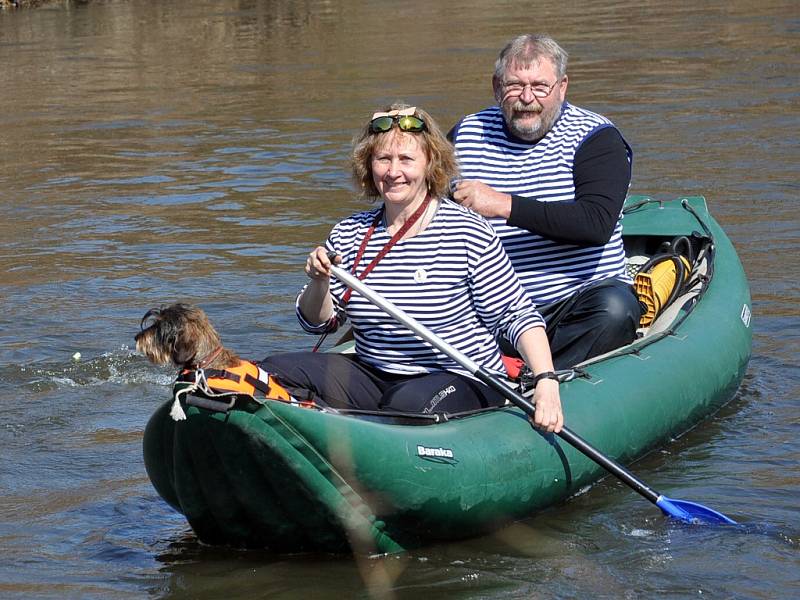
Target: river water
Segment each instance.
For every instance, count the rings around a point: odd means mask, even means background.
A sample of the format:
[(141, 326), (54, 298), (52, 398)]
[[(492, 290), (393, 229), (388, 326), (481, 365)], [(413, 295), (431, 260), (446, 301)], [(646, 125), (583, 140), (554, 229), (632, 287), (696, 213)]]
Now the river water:
[[(800, 129), (800, 11), (795, 0), (561, 2), (554, 5), (507, 1), (426, 2), (133, 0), (0, 12), (0, 352), (0, 598), (326, 598), (478, 598), (645, 597), (795, 598), (800, 588), (800, 443), (798, 345), (800, 334), (798, 166)], [(346, 157), (351, 137), (375, 108), (398, 98), (423, 106), (447, 128), (463, 114), (491, 104), (490, 75), (496, 53), (508, 37), (528, 29), (549, 32), (571, 52), (569, 99), (616, 121), (636, 152), (632, 192), (656, 196), (703, 195), (739, 251), (752, 287), (754, 346), (749, 371), (736, 399), (712, 418), (634, 467), (643, 480), (674, 497), (701, 501), (747, 524), (744, 532), (677, 525), (611, 478), (567, 503), (484, 538), (431, 547), (384, 559), (273, 555), (200, 546), (185, 521), (156, 495), (144, 472), (140, 440), (148, 417), (168, 395), (172, 371), (153, 367), (132, 352), (132, 339), (147, 308), (179, 299), (202, 304), (231, 347), (254, 359), (278, 350), (307, 349), (313, 341), (299, 331), (291, 309), (306, 253), (324, 239), (333, 222), (360, 208), (347, 177)]]

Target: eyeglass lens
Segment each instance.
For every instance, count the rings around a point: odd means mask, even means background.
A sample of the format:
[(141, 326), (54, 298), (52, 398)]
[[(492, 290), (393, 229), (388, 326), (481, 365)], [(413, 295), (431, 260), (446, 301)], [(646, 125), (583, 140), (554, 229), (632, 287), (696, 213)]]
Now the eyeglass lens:
[(507, 95), (517, 96), (522, 94), (526, 87), (530, 87), (532, 93), (535, 97), (540, 98), (547, 97), (556, 86), (558, 81), (551, 85), (540, 83), (524, 84), (517, 82), (513, 82), (505, 85), (505, 90)]

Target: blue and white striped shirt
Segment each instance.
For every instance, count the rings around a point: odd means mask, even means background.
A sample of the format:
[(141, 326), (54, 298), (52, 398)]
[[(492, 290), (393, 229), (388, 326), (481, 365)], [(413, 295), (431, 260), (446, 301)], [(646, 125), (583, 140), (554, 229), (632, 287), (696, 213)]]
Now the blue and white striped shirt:
[[(449, 200), (441, 200), (435, 216), (424, 231), (414, 237), (397, 242), (364, 280), (366, 284), (478, 364), (493, 372), (502, 373), (503, 367), (495, 337), (501, 332), (516, 345), (521, 334), (529, 328), (544, 326), (544, 322), (518, 280), (496, 234), (485, 219)], [(353, 325), (357, 354), (365, 362), (384, 371), (400, 374), (414, 374), (445, 370), (470, 375), (454, 361), (430, 345), (354, 291), (344, 311)], [(378, 208), (350, 216), (334, 226), (325, 245), (342, 257), (342, 268), (351, 271), (358, 249), (379, 209)], [(378, 224), (356, 271), (359, 275), (391, 238), (384, 224)], [(303, 328), (312, 333), (321, 333), (335, 329), (333, 323), (313, 324), (304, 319), (298, 308), (297, 314)], [(330, 292), (336, 306), (347, 288), (338, 280), (332, 279)]]
[[(562, 113), (550, 131), (535, 144), (511, 138), (506, 132), (500, 106), (494, 106), (464, 118), (455, 132), (454, 141), (464, 179), (476, 179), (501, 192), (545, 202), (575, 202), (573, 167), (576, 152), (585, 140), (600, 129), (614, 126), (604, 117), (564, 102)], [(508, 225), (505, 219), (495, 218), (490, 220), (502, 242), (522, 283), (538, 305), (563, 300), (583, 287), (600, 280), (613, 277), (630, 282), (626, 272), (620, 215), (609, 241), (603, 246), (583, 246), (555, 241), (524, 229)]]

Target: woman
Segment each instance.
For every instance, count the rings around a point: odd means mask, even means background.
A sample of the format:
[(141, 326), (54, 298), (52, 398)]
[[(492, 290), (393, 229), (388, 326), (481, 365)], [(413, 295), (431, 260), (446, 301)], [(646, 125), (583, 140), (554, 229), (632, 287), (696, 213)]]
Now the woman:
[(382, 200), (380, 207), (353, 215), (335, 225), (326, 243), (310, 253), (304, 270), (311, 280), (298, 297), (296, 307), (301, 325), (310, 333), (332, 333), (348, 318), (355, 337), (355, 354), (315, 353), (289, 353), (269, 358), (261, 365), (297, 394), (310, 391), (318, 402), (340, 408), (430, 413), (463, 411), (504, 404), (505, 399), (470, 375), (463, 368), (356, 293), (352, 293), (331, 276), (329, 253), (336, 262), (484, 368), (499, 374), (504, 371), (496, 338), (499, 333), (510, 339), (536, 375), (542, 374), (535, 391), (536, 414), (534, 424), (548, 431), (559, 431), (564, 421), (543, 320), (523, 290), (493, 229), (482, 217), (445, 198), (450, 181), (458, 175), (453, 149), (429, 114), (419, 109), (398, 104), (375, 114), (355, 140), (352, 158), (353, 177), (365, 196)]

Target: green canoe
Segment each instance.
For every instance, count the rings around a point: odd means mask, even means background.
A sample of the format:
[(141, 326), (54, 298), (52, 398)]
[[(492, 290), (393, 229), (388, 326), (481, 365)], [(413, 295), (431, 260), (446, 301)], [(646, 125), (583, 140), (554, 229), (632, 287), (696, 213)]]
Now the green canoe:
[[(521, 410), (511, 406), (458, 416), (418, 417), (366, 414), (334, 414), (269, 400), (264, 404), (243, 400), (221, 410), (198, 406), (190, 398), (182, 404), (188, 419), (176, 422), (169, 415), (171, 400), (162, 405), (149, 420), (144, 436), (144, 460), (152, 484), (165, 501), (184, 515), (202, 542), (240, 547), (265, 547), (281, 552), (314, 551), (372, 553), (394, 552), (428, 543), (477, 535), (561, 501), (604, 475), (603, 469), (557, 437), (533, 430)], [(686, 235), (697, 254), (692, 287), (675, 301), (635, 343), (587, 362), (566, 374), (560, 390), (567, 425), (609, 457), (626, 464), (687, 430), (731, 399), (742, 379), (751, 353), (750, 298), (747, 282), (734, 248), (699, 197), (662, 202), (634, 196), (627, 201), (623, 228), (627, 253), (632, 264), (660, 251), (661, 244)]]

